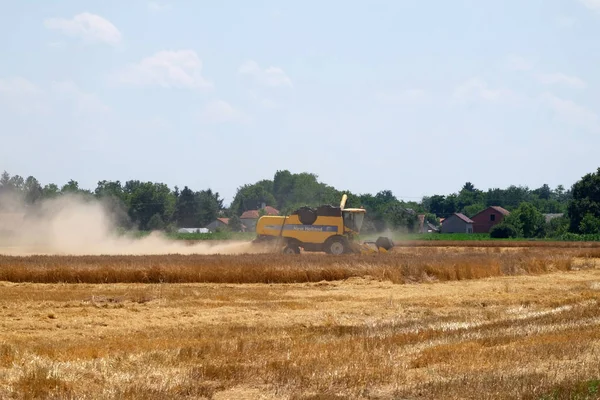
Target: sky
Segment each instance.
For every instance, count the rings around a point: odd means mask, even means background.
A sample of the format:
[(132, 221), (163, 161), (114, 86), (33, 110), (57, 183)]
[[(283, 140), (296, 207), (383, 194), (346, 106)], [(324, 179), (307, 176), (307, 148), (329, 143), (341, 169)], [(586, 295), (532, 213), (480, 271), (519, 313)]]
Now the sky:
[(423, 196), (457, 192), (467, 180), (482, 190), (515, 184), (536, 188), (544, 184), (570, 186), (584, 175), (597, 170), (600, 137), (600, 0), (406, 1), (400, 0), (283, 2), (270, 0), (215, 2), (195, 0), (64, 0), (60, 2), (3, 0), (0, 16), (0, 169), (26, 177), (33, 174), (41, 183), (65, 184), (71, 178), (92, 191), (99, 180), (143, 180), (199, 190), (210, 188), (230, 202), (239, 186), (272, 177), (277, 170), (315, 173), (324, 183), (360, 194), (389, 190), (404, 200), (418, 200)]

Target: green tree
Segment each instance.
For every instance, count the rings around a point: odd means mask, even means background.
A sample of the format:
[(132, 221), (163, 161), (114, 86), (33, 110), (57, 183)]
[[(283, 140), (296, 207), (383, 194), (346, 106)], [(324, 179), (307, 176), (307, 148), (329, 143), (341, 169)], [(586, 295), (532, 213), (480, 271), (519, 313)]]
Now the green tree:
[(466, 182), (463, 186), (463, 187), (461, 191), (471, 192), (475, 192), (476, 190), (474, 185), (470, 182)]
[(149, 220), (147, 226), (148, 230), (162, 230), (165, 228), (165, 224), (160, 214), (156, 212)]
[(77, 181), (70, 179), (66, 184), (62, 186), (60, 190), (61, 194), (72, 194), (87, 195), (91, 195), (91, 191), (83, 189), (79, 187), (79, 183)]
[(10, 186), (15, 190), (18, 192), (22, 192), (24, 189), (25, 182), (24, 178), (19, 175), (15, 175), (10, 178)]
[(50, 184), (45, 185), (42, 191), (43, 198), (53, 198), (59, 195), (60, 194), (60, 190), (58, 186), (54, 183), (50, 183)]
[(568, 232), (569, 226), (569, 220), (565, 215), (560, 217), (550, 219), (546, 224), (545, 230), (546, 234), (546, 237), (552, 238), (556, 238)]
[(549, 200), (551, 197), (552, 192), (548, 184), (544, 184), (539, 188), (534, 190), (533, 193), (534, 194), (539, 198), (543, 200)]
[(123, 186), (120, 181), (111, 181), (103, 180), (98, 182), (94, 192), (95, 197), (103, 204), (108, 212), (110, 212), (113, 217), (116, 224), (122, 228), (131, 228), (132, 226), (128, 213), (128, 208), (126, 204), (126, 197)]
[(469, 205), (465, 207), (464, 206), (463, 212), (466, 216), (470, 218), (474, 216), (485, 209), (486, 209), (485, 205), (482, 203), (474, 203), (476, 204)]
[(464, 212), (465, 208), (471, 206), (475, 204), (483, 204), (485, 200), (484, 197), (485, 197), (483, 192), (475, 188), (473, 184), (467, 181), (456, 198), (456, 205), (457, 209)]
[(240, 219), (237, 215), (233, 215), (229, 220), (228, 226), (230, 230), (234, 232), (238, 232), (242, 231), (242, 223)]
[(27, 203), (32, 204), (40, 200), (43, 196), (43, 190), (39, 182), (32, 176), (28, 176), (25, 181), (24, 186), (25, 199)]
[(3, 172), (0, 176), (0, 188), (6, 188), (9, 186), (10, 182), (10, 175), (7, 171), (3, 171)]
[[(590, 229), (591, 217), (596, 218), (600, 218), (600, 167), (596, 172), (587, 174), (574, 184), (572, 188), (572, 198), (568, 205), (567, 211), (570, 221), (570, 226), (569, 230), (574, 233), (583, 233), (581, 228)], [(590, 216), (584, 225), (582, 225), (583, 220), (588, 215)]]
[(186, 186), (177, 197), (175, 211), (175, 219), (178, 227), (198, 227), (199, 223), (199, 200), (197, 195)]
[(98, 182), (97, 186), (93, 193), (99, 198), (108, 197), (114, 197), (118, 199), (124, 199), (124, 193), (123, 188), (120, 181), (110, 181), (104, 180)]
[(520, 235), (527, 238), (540, 237), (544, 235), (545, 219), (542, 213), (541, 213), (531, 204), (526, 202), (522, 202), (517, 209), (512, 212), (505, 219), (506, 224), (511, 225), (518, 231)]
[(163, 223), (167, 224), (171, 222), (175, 209), (175, 197), (166, 184), (160, 183), (133, 181), (134, 180), (125, 182), (124, 193), (128, 207), (128, 213), (132, 221), (138, 225), (139, 229), (146, 230), (150, 228), (149, 223), (150, 219), (156, 214), (160, 216)]
[(579, 227), (579, 232), (582, 234), (596, 234), (600, 233), (600, 218), (597, 217), (591, 214), (586, 214), (581, 221)]
[(211, 189), (209, 189), (198, 192), (197, 196), (199, 208), (198, 209), (198, 220), (199, 226), (203, 227), (216, 219), (223, 207), (222, 202), (218, 193), (213, 193)]
[(76, 193), (80, 190), (78, 182), (71, 179), (72, 180), (69, 180), (67, 184), (63, 185), (61, 189), (61, 193)]
[(280, 171), (278, 170), (275, 174), (273, 182), (273, 194), (275, 198), (276, 202), (276, 206), (281, 210), (285, 208), (289, 203), (293, 194), (295, 180), (293, 175), (290, 171), (286, 170)]
[(276, 206), (276, 200), (272, 193), (273, 187), (273, 182), (269, 180), (263, 180), (253, 184), (248, 184), (244, 185), (238, 189), (230, 207), (233, 214), (238, 216), (247, 210), (259, 209), (263, 203), (270, 206)]
[(445, 196), (439, 195), (434, 195), (423, 199), (423, 205), (429, 212), (441, 217), (445, 216)]
[(502, 223), (494, 226), (490, 231), (490, 238), (502, 239), (509, 238), (514, 238), (518, 237), (518, 232), (516, 228), (512, 225), (503, 221)]

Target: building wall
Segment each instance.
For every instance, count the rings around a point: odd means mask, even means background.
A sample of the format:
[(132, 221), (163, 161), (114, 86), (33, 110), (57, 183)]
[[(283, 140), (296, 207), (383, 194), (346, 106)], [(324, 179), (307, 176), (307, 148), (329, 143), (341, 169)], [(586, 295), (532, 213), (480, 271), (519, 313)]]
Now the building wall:
[(222, 222), (218, 220), (216, 220), (212, 222), (205, 227), (206, 228), (213, 232), (218, 228), (222, 228), (228, 226)]
[(242, 219), (241, 220), (242, 224), (246, 226), (246, 231), (251, 232), (255, 231), (256, 230), (256, 226), (258, 219), (254, 218), (244, 218)]
[(467, 223), (459, 218), (455, 215), (452, 215), (444, 220), (444, 223), (442, 224), (441, 231), (443, 233), (472, 233), (473, 227), (471, 223)]
[(473, 229), (475, 233), (489, 233), (492, 227), (502, 222), (504, 218), (504, 215), (491, 207), (470, 218), (474, 221), (473, 225)]

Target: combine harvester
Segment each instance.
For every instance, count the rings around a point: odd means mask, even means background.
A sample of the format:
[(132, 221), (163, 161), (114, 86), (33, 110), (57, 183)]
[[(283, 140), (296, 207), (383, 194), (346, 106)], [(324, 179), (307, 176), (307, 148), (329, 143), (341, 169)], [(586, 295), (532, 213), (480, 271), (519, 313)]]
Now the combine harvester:
[(271, 244), (285, 254), (299, 254), (301, 249), (307, 252), (325, 252), (332, 255), (383, 253), (389, 251), (394, 245), (391, 239), (384, 237), (379, 237), (376, 241), (360, 242), (356, 240), (361, 228), (366, 212), (364, 208), (344, 208), (348, 196), (344, 193), (339, 207), (324, 205), (316, 208), (302, 207), (287, 216), (262, 216), (258, 221), (256, 227), (257, 236), (253, 243), (264, 244)]

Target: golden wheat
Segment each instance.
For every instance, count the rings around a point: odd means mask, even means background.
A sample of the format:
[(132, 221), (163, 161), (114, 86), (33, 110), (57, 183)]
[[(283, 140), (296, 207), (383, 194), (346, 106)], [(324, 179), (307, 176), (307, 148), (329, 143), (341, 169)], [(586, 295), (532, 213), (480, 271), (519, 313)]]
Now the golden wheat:
[(574, 258), (585, 259), (594, 259), (600, 256), (600, 249), (569, 249), (523, 248), (519, 249), (479, 248), (400, 248), (389, 254), (333, 256), (314, 254), (295, 256), (275, 254), (222, 255), (85, 256), (0, 256), (0, 281), (51, 283), (241, 283), (293, 283), (341, 280), (356, 277), (372, 276), (378, 279), (401, 283), (429, 280), (446, 280), (478, 279), (493, 276), (548, 272), (558, 270), (568, 270), (572, 268)]
[(592, 249), (442, 249), (404, 248), (387, 255), (352, 257), (305, 255), (296, 258), (277, 255), (220, 256), (0, 257), (0, 352), (0, 398), (29, 399), (39, 398), (150, 399), (199, 398), (329, 399), (346, 398), (383, 399), (426, 398), (470, 399), (567, 398), (594, 389), (584, 382), (598, 377), (600, 362), (600, 276)]

